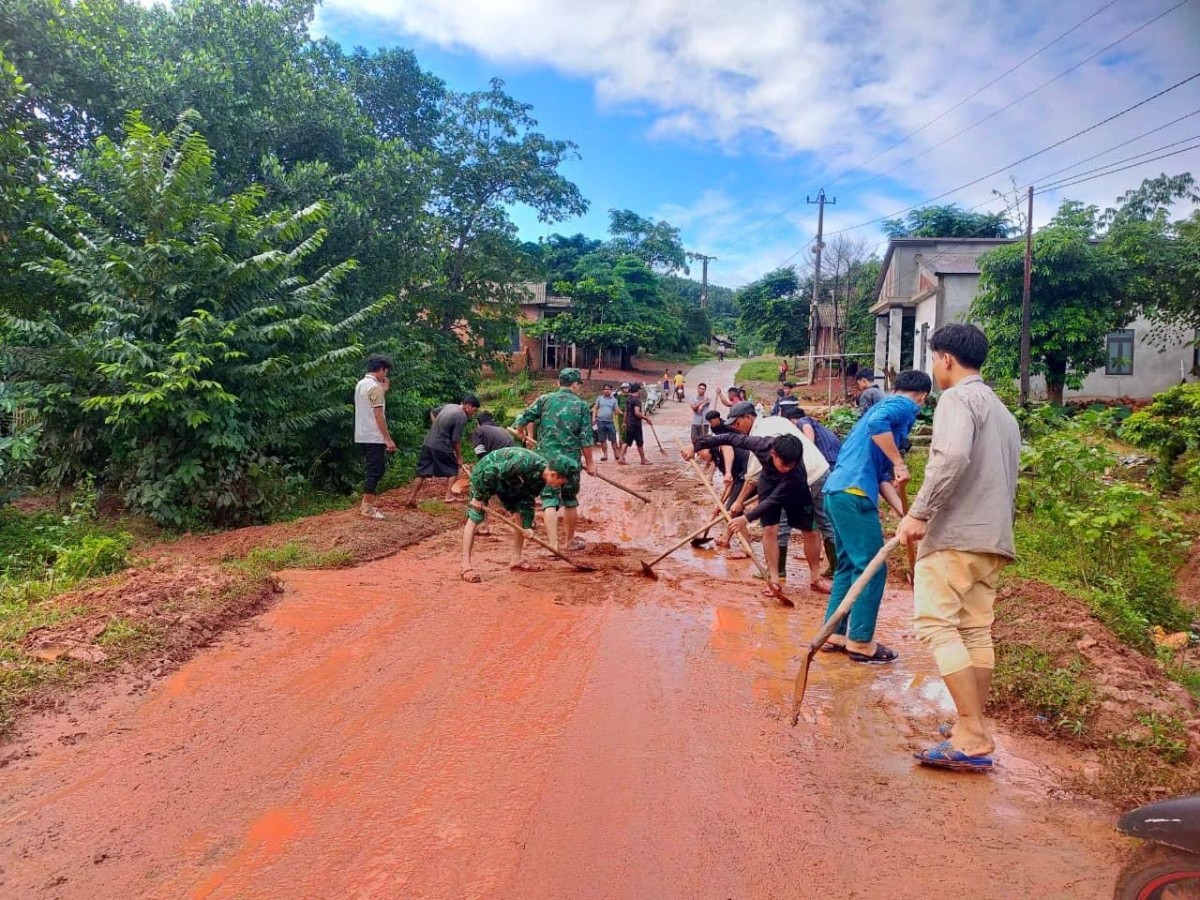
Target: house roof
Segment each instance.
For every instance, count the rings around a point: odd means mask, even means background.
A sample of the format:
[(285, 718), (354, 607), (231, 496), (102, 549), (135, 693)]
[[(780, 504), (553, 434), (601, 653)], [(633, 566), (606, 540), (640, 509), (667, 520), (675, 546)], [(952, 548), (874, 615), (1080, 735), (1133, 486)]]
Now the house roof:
[(557, 296), (548, 294), (546, 282), (523, 282), (518, 284), (518, 288), (528, 295), (522, 299), (522, 305), (531, 306), (546, 306), (558, 308), (566, 308), (572, 306), (572, 301), (570, 297)]
[[(937, 253), (925, 260), (926, 264), (938, 274), (978, 274), (978, 257), (992, 248), (1015, 242), (1010, 238), (894, 238), (890, 239), (873, 293), (872, 310), (881, 302), (881, 295), (893, 258), (895, 250), (899, 247), (916, 247), (923, 246), (934, 247), (940, 244), (952, 244), (963, 251), (958, 253), (948, 250)], [(941, 268), (940, 263), (947, 262), (954, 257), (963, 258), (970, 257), (975, 268), (971, 271), (953, 271)]]

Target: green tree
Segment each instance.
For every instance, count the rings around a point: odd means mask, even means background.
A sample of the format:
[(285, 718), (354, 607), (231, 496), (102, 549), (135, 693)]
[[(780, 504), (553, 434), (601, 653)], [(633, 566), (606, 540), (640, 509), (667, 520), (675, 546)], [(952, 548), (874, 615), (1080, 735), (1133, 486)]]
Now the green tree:
[(609, 213), (610, 219), (609, 230), (611, 245), (615, 253), (622, 255), (627, 254), (635, 256), (653, 270), (664, 273), (687, 272), (686, 253), (681, 240), (679, 229), (667, 222), (643, 217), (633, 211), (611, 209)]
[(909, 212), (906, 217), (885, 220), (880, 228), (891, 238), (932, 237), (985, 238), (999, 238), (1008, 237), (1013, 229), (1005, 213), (978, 213), (964, 210), (956, 204), (924, 207)]
[[(1137, 312), (1127, 293), (1127, 264), (1113, 248), (1092, 238), (1096, 228), (1095, 211), (1067, 200), (1051, 223), (1033, 236), (1033, 289), (1031, 297), (1031, 373), (1046, 378), (1048, 398), (1055, 403), (1062, 404), (1064, 387), (1078, 388), (1085, 377), (1105, 362), (1105, 337), (1111, 331), (1126, 327)], [(996, 377), (1016, 378), (1019, 373), (1020, 316), (1024, 266), (1024, 245), (1016, 242), (986, 253), (980, 260), (982, 290), (971, 307), (971, 317), (983, 326), (991, 344), (987, 370)]]
[(259, 187), (224, 198), (215, 191), (214, 153), (193, 126), (198, 117), (188, 114), (170, 134), (156, 133), (135, 114), (129, 115), (122, 144), (100, 137), (67, 196), (55, 197), (59, 217), (52, 226), (34, 228), (46, 255), (27, 267), (55, 285), (61, 302), (26, 320), (6, 315), (2, 327), (22, 346), (11, 347), (4, 376), (38, 399), (43, 422), (43, 451), (54, 479), (64, 481), (84, 470), (101, 471), (122, 488), (129, 507), (176, 526), (201, 519), (222, 525), (264, 517), (287, 471), (295, 433), (323, 427), (342, 416), (343, 366), (363, 353), (353, 334), (389, 301), (383, 300), (337, 322), (329, 318), (338, 285), (354, 264), (345, 261), (311, 280), (300, 274), (304, 262), (323, 242), (327, 206), (318, 203), (301, 210), (258, 213), (264, 191)]
[(783, 355), (800, 354), (808, 351), (809, 334), (810, 294), (802, 291), (800, 283), (794, 268), (782, 268), (773, 271), (737, 291), (734, 297), (740, 312), (739, 327), (743, 333), (756, 333), (764, 340), (775, 345), (776, 353)]

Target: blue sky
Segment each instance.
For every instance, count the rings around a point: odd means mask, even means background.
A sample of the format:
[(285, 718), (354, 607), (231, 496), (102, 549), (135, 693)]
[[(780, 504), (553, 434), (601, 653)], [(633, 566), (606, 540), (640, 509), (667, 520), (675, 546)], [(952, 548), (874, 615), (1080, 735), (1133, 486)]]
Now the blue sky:
[[(709, 274), (714, 282), (737, 286), (783, 263), (809, 264), (816, 209), (803, 201), (823, 186), (839, 203), (827, 210), (826, 227), (877, 251), (884, 240), (877, 224), (853, 227), (944, 192), (1036, 152), (1200, 71), (1200, 0), (1114, 0), (963, 2), (944, 0), (591, 0), (325, 0), (312, 30), (346, 45), (410, 47), (425, 67), (459, 90), (481, 89), (492, 76), (504, 79), (512, 96), (531, 104), (545, 134), (579, 143), (581, 158), (564, 168), (592, 204), (588, 216), (547, 227), (520, 209), (513, 212), (523, 237), (535, 239), (553, 231), (603, 236), (608, 208), (629, 208), (679, 225), (688, 249), (717, 255)], [(1057, 179), (1140, 154), (1155, 155), (1200, 144), (1200, 113), (1092, 160), (1081, 161), (1200, 108), (1199, 78), (1077, 139), (942, 200), (993, 211), (1004, 207), (992, 194), (1071, 165)], [(1200, 149), (1159, 161), (1131, 160), (1132, 169), (1038, 195), (1034, 224), (1046, 221), (1063, 195), (1104, 206), (1146, 176), (1200, 170)]]

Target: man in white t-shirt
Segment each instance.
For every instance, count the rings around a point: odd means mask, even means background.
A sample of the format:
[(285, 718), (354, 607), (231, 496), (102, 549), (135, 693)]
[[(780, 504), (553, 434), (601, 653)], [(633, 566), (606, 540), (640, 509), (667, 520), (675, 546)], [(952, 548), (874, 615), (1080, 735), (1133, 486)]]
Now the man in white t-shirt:
[(389, 386), (390, 359), (381, 355), (373, 355), (366, 360), (367, 374), (357, 383), (354, 394), (355, 420), (355, 443), (362, 446), (365, 460), (365, 476), (363, 498), (360, 510), (362, 516), (373, 519), (383, 519), (385, 515), (375, 506), (377, 486), (386, 469), (386, 454), (396, 452), (396, 446), (389, 433), (385, 413), (385, 396)]
[[(805, 557), (810, 570), (810, 586), (818, 593), (829, 593), (833, 584), (821, 574), (822, 533), (831, 528), (824, 511), (823, 485), (830, 471), (830, 466), (814, 443), (810, 440), (789, 420), (781, 416), (758, 416), (752, 405), (747, 403), (734, 405), (727, 423), (732, 430), (758, 437), (789, 435), (797, 436), (803, 446), (803, 462), (813, 502), (817, 530), (801, 531)], [(786, 578), (787, 551), (790, 543), (791, 527), (784, 516), (781, 520), (777, 542), (779, 550), (778, 574), (781, 580)], [(735, 507), (743, 505), (755, 488), (760, 467), (751, 453), (741, 497)]]

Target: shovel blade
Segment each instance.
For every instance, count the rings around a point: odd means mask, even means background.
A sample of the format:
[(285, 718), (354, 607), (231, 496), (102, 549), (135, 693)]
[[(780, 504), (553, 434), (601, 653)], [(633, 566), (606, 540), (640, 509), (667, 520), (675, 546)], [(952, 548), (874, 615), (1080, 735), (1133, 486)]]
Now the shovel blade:
[(797, 726), (800, 716), (800, 709), (805, 695), (809, 671), (812, 662), (816, 652), (815, 648), (810, 648), (795, 678), (792, 715), (791, 723), (793, 727)]
[(653, 580), (658, 580), (658, 577), (651, 567), (643, 561), (640, 561), (641, 571), (642, 575)]

